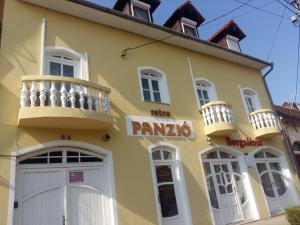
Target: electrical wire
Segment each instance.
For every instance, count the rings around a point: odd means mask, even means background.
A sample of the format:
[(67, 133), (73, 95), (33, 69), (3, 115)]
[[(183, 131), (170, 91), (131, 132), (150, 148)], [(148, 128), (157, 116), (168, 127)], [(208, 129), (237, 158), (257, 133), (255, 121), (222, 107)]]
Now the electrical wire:
[[(245, 3), (238, 0), (232, 0), (238, 3), (247, 5), (248, 6), (261, 11), (267, 13), (271, 15), (277, 16), (281, 18), (283, 16), (281, 15), (271, 11), (269, 11), (259, 7), (260, 6), (253, 6), (255, 5)], [(283, 17), (286, 19), (290, 20), (290, 18), (288, 17)], [(274, 2), (273, 0), (272, 3)]]
[(284, 0), (287, 4), (291, 6), (297, 10), (299, 10), (299, 9), (286, 0)]
[(299, 28), (298, 40), (298, 44), (297, 59), (297, 69), (296, 84), (295, 98), (294, 102), (296, 105), (297, 101), (298, 88), (299, 72), (299, 68), (300, 52), (300, 25)]
[(273, 49), (274, 47), (279, 33), (283, 20), (286, 10), (286, 8), (284, 8), (283, 11), (282, 15), (277, 28), (275, 34), (274, 39), (273, 39), (271, 47), (268, 54), (267, 60), (268, 62), (273, 51)]
[(290, 11), (294, 14), (296, 14), (296, 12), (291, 9), (285, 4), (280, 1), (281, 0), (276, 0), (276, 2), (277, 2)]
[[(244, 3), (243, 5), (241, 5), (221, 15), (207, 22), (202, 24), (202, 25), (199, 26), (202, 27), (215, 21), (226, 16), (227, 16), (232, 13), (246, 6)], [(249, 0), (245, 3), (247, 4), (251, 2), (252, 1), (254, 0)]]
[[(255, 11), (257, 11), (257, 10), (262, 8), (275, 2), (275, 0), (271, 0), (273, 1), (270, 1), (257, 7), (257, 8), (252, 9), (238, 15), (231, 18), (231, 19), (235, 19), (246, 15)], [(221, 24), (223, 24), (228, 20), (225, 20), (221, 22), (208, 27), (206, 27), (202, 30), (206, 30), (217, 26)]]

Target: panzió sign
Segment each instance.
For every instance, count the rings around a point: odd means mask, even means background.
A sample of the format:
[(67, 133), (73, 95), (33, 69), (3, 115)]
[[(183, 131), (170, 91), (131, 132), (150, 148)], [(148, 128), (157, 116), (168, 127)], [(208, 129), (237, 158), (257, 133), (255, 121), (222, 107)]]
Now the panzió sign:
[(191, 121), (171, 119), (167, 118), (142, 117), (138, 116), (127, 116), (126, 120), (127, 124), (127, 129), (128, 135), (133, 136), (151, 136), (164, 137), (185, 138), (194, 138), (194, 133)]

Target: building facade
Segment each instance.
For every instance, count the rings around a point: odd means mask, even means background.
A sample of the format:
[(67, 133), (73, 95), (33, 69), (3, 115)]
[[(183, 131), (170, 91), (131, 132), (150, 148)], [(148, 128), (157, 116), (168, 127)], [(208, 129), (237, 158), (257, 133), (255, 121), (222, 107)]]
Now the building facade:
[(268, 218), (290, 206), (299, 204), (297, 179), (289, 161), (283, 138), (264, 85), (261, 70), (270, 66), (270, 64), (242, 53), (239, 43), (246, 36), (233, 20), (229, 22), (207, 41), (200, 40), (197, 28), (205, 19), (189, 1), (178, 8), (163, 26), (155, 25), (152, 14), (159, 5), (160, 0), (118, 1), (113, 10), (81, 0), (5, 0), (3, 6), (0, 70), (1, 78), (0, 151), (0, 224), (15, 225), (90, 225), (222, 225)]

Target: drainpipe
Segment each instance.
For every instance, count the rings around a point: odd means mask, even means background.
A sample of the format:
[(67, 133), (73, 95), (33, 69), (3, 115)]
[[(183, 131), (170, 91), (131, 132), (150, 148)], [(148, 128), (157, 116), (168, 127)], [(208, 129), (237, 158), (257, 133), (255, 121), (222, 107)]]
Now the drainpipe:
[[(290, 141), (288, 133), (286, 128), (282, 128), (281, 123), (280, 121), (279, 123), (280, 129), (281, 129), (285, 145), (288, 149), (288, 155), (293, 165), (297, 175), (297, 176), (300, 181), (300, 175), (297, 164), (296, 166), (296, 161), (295, 157), (293, 153), (293, 149)], [(266, 81), (267, 76), (273, 71), (274, 67), (273, 61), (270, 65), (270, 69), (264, 74), (263, 75), (263, 82), (268, 96), (272, 106), (273, 111), (276, 115), (278, 119), (279, 117), (275, 109), (274, 108), (274, 103), (270, 93), (270, 91)]]
[(44, 71), (44, 62), (45, 46), (45, 36), (46, 22), (46, 18), (43, 17), (42, 19), (41, 34), (41, 39), (40, 56), (40, 75), (43, 75)]

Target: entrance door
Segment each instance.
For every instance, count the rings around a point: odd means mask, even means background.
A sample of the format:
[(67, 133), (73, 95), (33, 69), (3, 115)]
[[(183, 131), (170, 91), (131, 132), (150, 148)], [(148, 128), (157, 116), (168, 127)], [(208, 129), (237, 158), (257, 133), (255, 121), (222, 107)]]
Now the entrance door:
[(213, 163), (213, 165), (215, 176), (217, 182), (219, 194), (220, 204), (222, 211), (223, 217), (226, 222), (225, 224), (230, 223), (231, 223), (243, 220), (243, 216), (242, 212), (239, 198), (237, 190), (238, 190), (237, 185), (236, 185), (233, 172), (231, 162), (221, 162), (219, 163)]
[(271, 214), (274, 214), (283, 210), (283, 206), (285, 203), (285, 196), (287, 193), (287, 186), (281, 169), (280, 160), (278, 156), (266, 151), (263, 151), (255, 154), (256, 161), (256, 165), (260, 178), (263, 189), (268, 203), (269, 209)]
[(105, 203), (106, 179), (104, 171), (103, 159), (102, 158), (75, 151), (57, 151), (46, 153), (19, 161), (17, 170), (16, 193), (14, 225), (101, 225), (106, 224), (105, 212), (108, 213), (105, 207)]
[(154, 172), (153, 176), (154, 175), (157, 197), (162, 225), (182, 225), (186, 224), (180, 204), (184, 204), (181, 202), (181, 198), (179, 190), (179, 183), (176, 177), (175, 168), (175, 157), (173, 152), (166, 149), (162, 147), (152, 152), (152, 159)]

